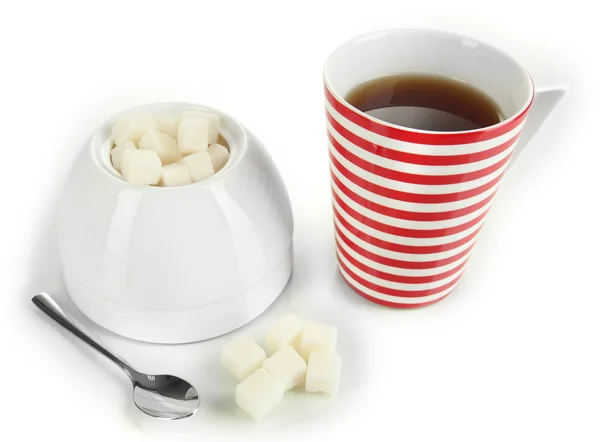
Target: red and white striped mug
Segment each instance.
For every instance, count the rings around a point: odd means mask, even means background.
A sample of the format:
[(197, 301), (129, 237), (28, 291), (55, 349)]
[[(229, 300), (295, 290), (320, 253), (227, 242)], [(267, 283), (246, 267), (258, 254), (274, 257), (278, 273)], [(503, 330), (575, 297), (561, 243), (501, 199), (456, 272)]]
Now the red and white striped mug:
[[(368, 300), (391, 307), (414, 307), (428, 305), (443, 299), (455, 288), (464, 269), (504, 172), (515, 153), (516, 142), (520, 136), (519, 149), (530, 139), (564, 94), (564, 89), (535, 90), (530, 74), (511, 57), (489, 45), (456, 34), (427, 30), (389, 30), (358, 37), (339, 47), (326, 62), (324, 75), (336, 245), (340, 272), (351, 288)], [(459, 132), (432, 132), (398, 126), (378, 119), (351, 106), (344, 98), (353, 87), (382, 76), (414, 72), (437, 74), (461, 80), (483, 91), (500, 106), (505, 119), (497, 124), (479, 129)]]

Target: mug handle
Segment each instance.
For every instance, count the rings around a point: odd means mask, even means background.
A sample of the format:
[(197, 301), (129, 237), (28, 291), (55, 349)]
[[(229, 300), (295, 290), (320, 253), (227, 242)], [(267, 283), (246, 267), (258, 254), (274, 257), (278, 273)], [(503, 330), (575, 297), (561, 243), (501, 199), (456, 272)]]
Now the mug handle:
[(538, 131), (546, 120), (550, 117), (553, 112), (564, 97), (567, 91), (567, 86), (560, 86), (558, 87), (536, 88), (534, 100), (529, 111), (526, 122), (522, 130), (508, 167), (510, 168), (521, 153), (525, 147)]

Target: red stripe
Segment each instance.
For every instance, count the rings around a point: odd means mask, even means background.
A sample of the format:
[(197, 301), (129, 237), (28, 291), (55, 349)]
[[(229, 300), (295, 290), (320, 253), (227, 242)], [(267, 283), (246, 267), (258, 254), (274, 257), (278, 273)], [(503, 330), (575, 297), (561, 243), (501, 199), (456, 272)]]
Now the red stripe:
[(420, 165), (435, 166), (447, 166), (462, 165), (476, 162), (488, 159), (500, 154), (510, 147), (518, 139), (520, 132), (507, 141), (495, 147), (483, 151), (466, 154), (456, 155), (423, 155), (404, 152), (388, 148), (368, 141), (353, 133), (338, 123), (330, 113), (326, 110), (326, 115), (328, 120), (334, 129), (344, 138), (351, 143), (364, 150), (378, 156), (391, 160)]
[(410, 229), (393, 226), (376, 221), (364, 216), (347, 205), (336, 193), (332, 188), (332, 195), (337, 204), (349, 215), (361, 223), (372, 228), (382, 232), (398, 236), (416, 238), (435, 238), (447, 236), (461, 232), (475, 225), (483, 219), (487, 213), (487, 210), (474, 219), (461, 225), (439, 229), (426, 230), (414, 229)]
[(450, 257), (433, 261), (427, 261), (423, 262), (398, 260), (384, 257), (368, 251), (349, 240), (337, 226), (334, 226), (335, 231), (345, 244), (356, 253), (370, 260), (386, 266), (405, 269), (432, 269), (444, 266), (453, 263), (468, 254), (475, 244), (473, 244), (466, 249), (459, 253)]
[(479, 170), (460, 174), (448, 175), (427, 175), (413, 174), (390, 169), (374, 164), (355, 155), (346, 149), (337, 142), (330, 132), (328, 132), (328, 137), (335, 150), (342, 156), (355, 165), (366, 171), (382, 177), (397, 181), (414, 184), (425, 185), (443, 185), (456, 184), (470, 181), (485, 177), (499, 169), (510, 160), (511, 155), (509, 155), (490, 166)]
[(454, 145), (467, 144), (489, 140), (500, 136), (512, 130), (517, 127), (524, 121), (533, 100), (530, 101), (525, 109), (517, 115), (496, 125), (472, 131), (462, 132), (441, 133), (412, 131), (395, 126), (388, 125), (382, 122), (369, 118), (365, 114), (350, 106), (337, 100), (325, 85), (325, 95), (327, 100), (333, 108), (345, 118), (367, 130), (388, 138), (417, 144), (436, 145)]
[(480, 209), (490, 202), (491, 202), (496, 192), (491, 194), (481, 201), (472, 205), (459, 209), (442, 212), (417, 212), (407, 211), (391, 208), (371, 201), (357, 194), (344, 185), (332, 171), (331, 176), (332, 180), (344, 195), (364, 207), (380, 214), (398, 219), (413, 221), (429, 222), (449, 220), (468, 215)]
[(357, 288), (340, 272), (340, 274), (348, 286), (356, 293), (360, 296), (371, 302), (388, 307), (397, 308), (416, 308), (428, 306), (438, 302), (442, 300), (448, 296), (454, 289), (450, 292), (442, 297), (438, 299), (421, 303), (411, 303), (411, 304), (399, 302), (397, 303), (388, 301), (373, 297), (363, 292)]
[(455, 268), (439, 274), (424, 276), (410, 276), (398, 275), (379, 271), (370, 267), (359, 261), (346, 252), (337, 240), (336, 240), (338, 255), (340, 254), (353, 265), (364, 272), (381, 279), (393, 282), (401, 283), (416, 284), (429, 283), (445, 279), (445, 278), (449, 277), (464, 267), (469, 260), (466, 260)]
[(334, 207), (334, 216), (343, 227), (355, 236), (364, 241), (380, 248), (400, 253), (417, 254), (426, 254), (439, 253), (452, 250), (465, 244), (476, 237), (482, 227), (480, 227), (465, 237), (456, 241), (438, 245), (428, 246), (412, 246), (390, 242), (376, 238), (370, 235), (365, 233), (353, 226), (345, 219), (340, 215)]
[(433, 295), (437, 294), (453, 286), (462, 275), (458, 275), (453, 280), (439, 287), (425, 290), (401, 290), (393, 289), (372, 283), (360, 277), (353, 272), (339, 259), (338, 263), (350, 277), (363, 286), (382, 294), (390, 296), (394, 296), (412, 298), (416, 298)]
[(331, 151), (330, 154), (330, 159), (335, 166), (342, 175), (355, 184), (373, 193), (392, 199), (408, 202), (427, 204), (433, 204), (453, 202), (462, 200), (474, 197), (488, 190), (497, 184), (503, 176), (504, 172), (489, 182), (479, 187), (461, 192), (442, 194), (418, 194), (405, 192), (387, 188), (370, 182), (362, 178), (350, 171), (337, 160)]

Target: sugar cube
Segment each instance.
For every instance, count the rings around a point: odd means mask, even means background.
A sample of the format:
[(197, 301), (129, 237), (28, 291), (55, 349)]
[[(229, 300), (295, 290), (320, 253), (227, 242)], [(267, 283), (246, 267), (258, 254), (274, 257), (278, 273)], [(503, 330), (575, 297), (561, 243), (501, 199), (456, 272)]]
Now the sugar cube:
[(244, 379), (253, 372), (260, 367), (266, 358), (264, 350), (247, 335), (242, 335), (233, 340), (222, 350), (221, 357), (221, 363), (230, 373), (240, 380)]
[(211, 144), (208, 148), (208, 153), (210, 156), (213, 167), (216, 172), (223, 168), (228, 160), (229, 156), (229, 152), (226, 147), (219, 144)]
[(121, 159), (121, 174), (125, 180), (131, 183), (138, 184), (154, 185), (158, 183), (161, 178), (162, 171), (160, 159), (155, 151), (136, 149), (127, 149), (123, 151)]
[(268, 331), (266, 337), (266, 345), (268, 351), (271, 355), (288, 346), (292, 346), (299, 350), (300, 348), (300, 340), (304, 327), (304, 323), (294, 315), (290, 314), (286, 314), (278, 319)]
[(192, 111), (184, 111), (182, 114), (182, 118), (188, 118), (186, 117), (206, 119), (208, 122), (208, 144), (217, 143), (220, 129), (220, 121), (218, 115), (209, 112), (194, 110)]
[(145, 134), (138, 142), (138, 146), (140, 149), (153, 151), (157, 153), (161, 161), (162, 165), (166, 165), (174, 163), (180, 160), (182, 156), (178, 149), (176, 140), (168, 135), (154, 129), (152, 129)]
[(341, 367), (341, 357), (336, 353), (332, 351), (322, 350), (314, 350), (310, 354), (306, 376), (306, 391), (313, 392), (322, 392), (330, 395), (334, 395), (338, 392), (340, 379)]
[(165, 187), (178, 186), (191, 183), (189, 168), (185, 164), (181, 162), (171, 164), (162, 167), (162, 177), (158, 185)]
[(143, 113), (134, 114), (126, 115), (118, 119), (112, 130), (112, 138), (116, 145), (126, 141), (132, 141), (137, 143), (140, 139), (147, 131), (155, 128), (155, 123), (153, 118), (151, 115)]
[(191, 178), (191, 182), (194, 182), (202, 180), (211, 176), (215, 173), (208, 152), (205, 151), (192, 154), (185, 157), (180, 161), (185, 164), (186, 164), (189, 169), (190, 176)]
[(263, 369), (258, 369), (236, 387), (236, 404), (256, 420), (260, 420), (272, 411), (282, 401), (284, 392), (282, 385), (269, 373)]
[(129, 149), (138, 149), (135, 143), (131, 141), (127, 140), (122, 142), (118, 144), (111, 150), (110, 154), (112, 163), (116, 170), (120, 172), (121, 168), (121, 162), (123, 151)]
[(304, 328), (301, 339), (300, 351), (303, 357), (307, 358), (313, 350), (325, 350), (334, 351), (336, 346), (337, 338), (337, 329), (334, 327), (329, 325), (314, 323), (307, 323)]
[(207, 150), (208, 146), (208, 125), (209, 121), (206, 119), (187, 117), (183, 117), (179, 125), (177, 138), (178, 146), (181, 153), (186, 154), (190, 154)]
[(168, 116), (156, 116), (155, 118), (156, 128), (161, 132), (166, 134), (175, 139), (177, 138), (178, 126), (181, 119)]
[(301, 356), (291, 346), (287, 346), (277, 352), (269, 358), (263, 364), (263, 368), (276, 378), (283, 386), (285, 390), (291, 389), (298, 385), (304, 383), (307, 368), (307, 364)]

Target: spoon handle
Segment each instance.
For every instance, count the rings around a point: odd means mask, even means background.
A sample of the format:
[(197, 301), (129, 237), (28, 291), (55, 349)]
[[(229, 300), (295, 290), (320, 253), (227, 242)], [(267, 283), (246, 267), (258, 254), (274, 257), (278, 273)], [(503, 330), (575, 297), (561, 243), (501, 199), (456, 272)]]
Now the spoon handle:
[(124, 360), (84, 332), (82, 326), (60, 308), (58, 304), (47, 293), (41, 292), (32, 298), (32, 302), (51, 318), (99, 352), (115, 363), (118, 366), (131, 378), (137, 374)]

